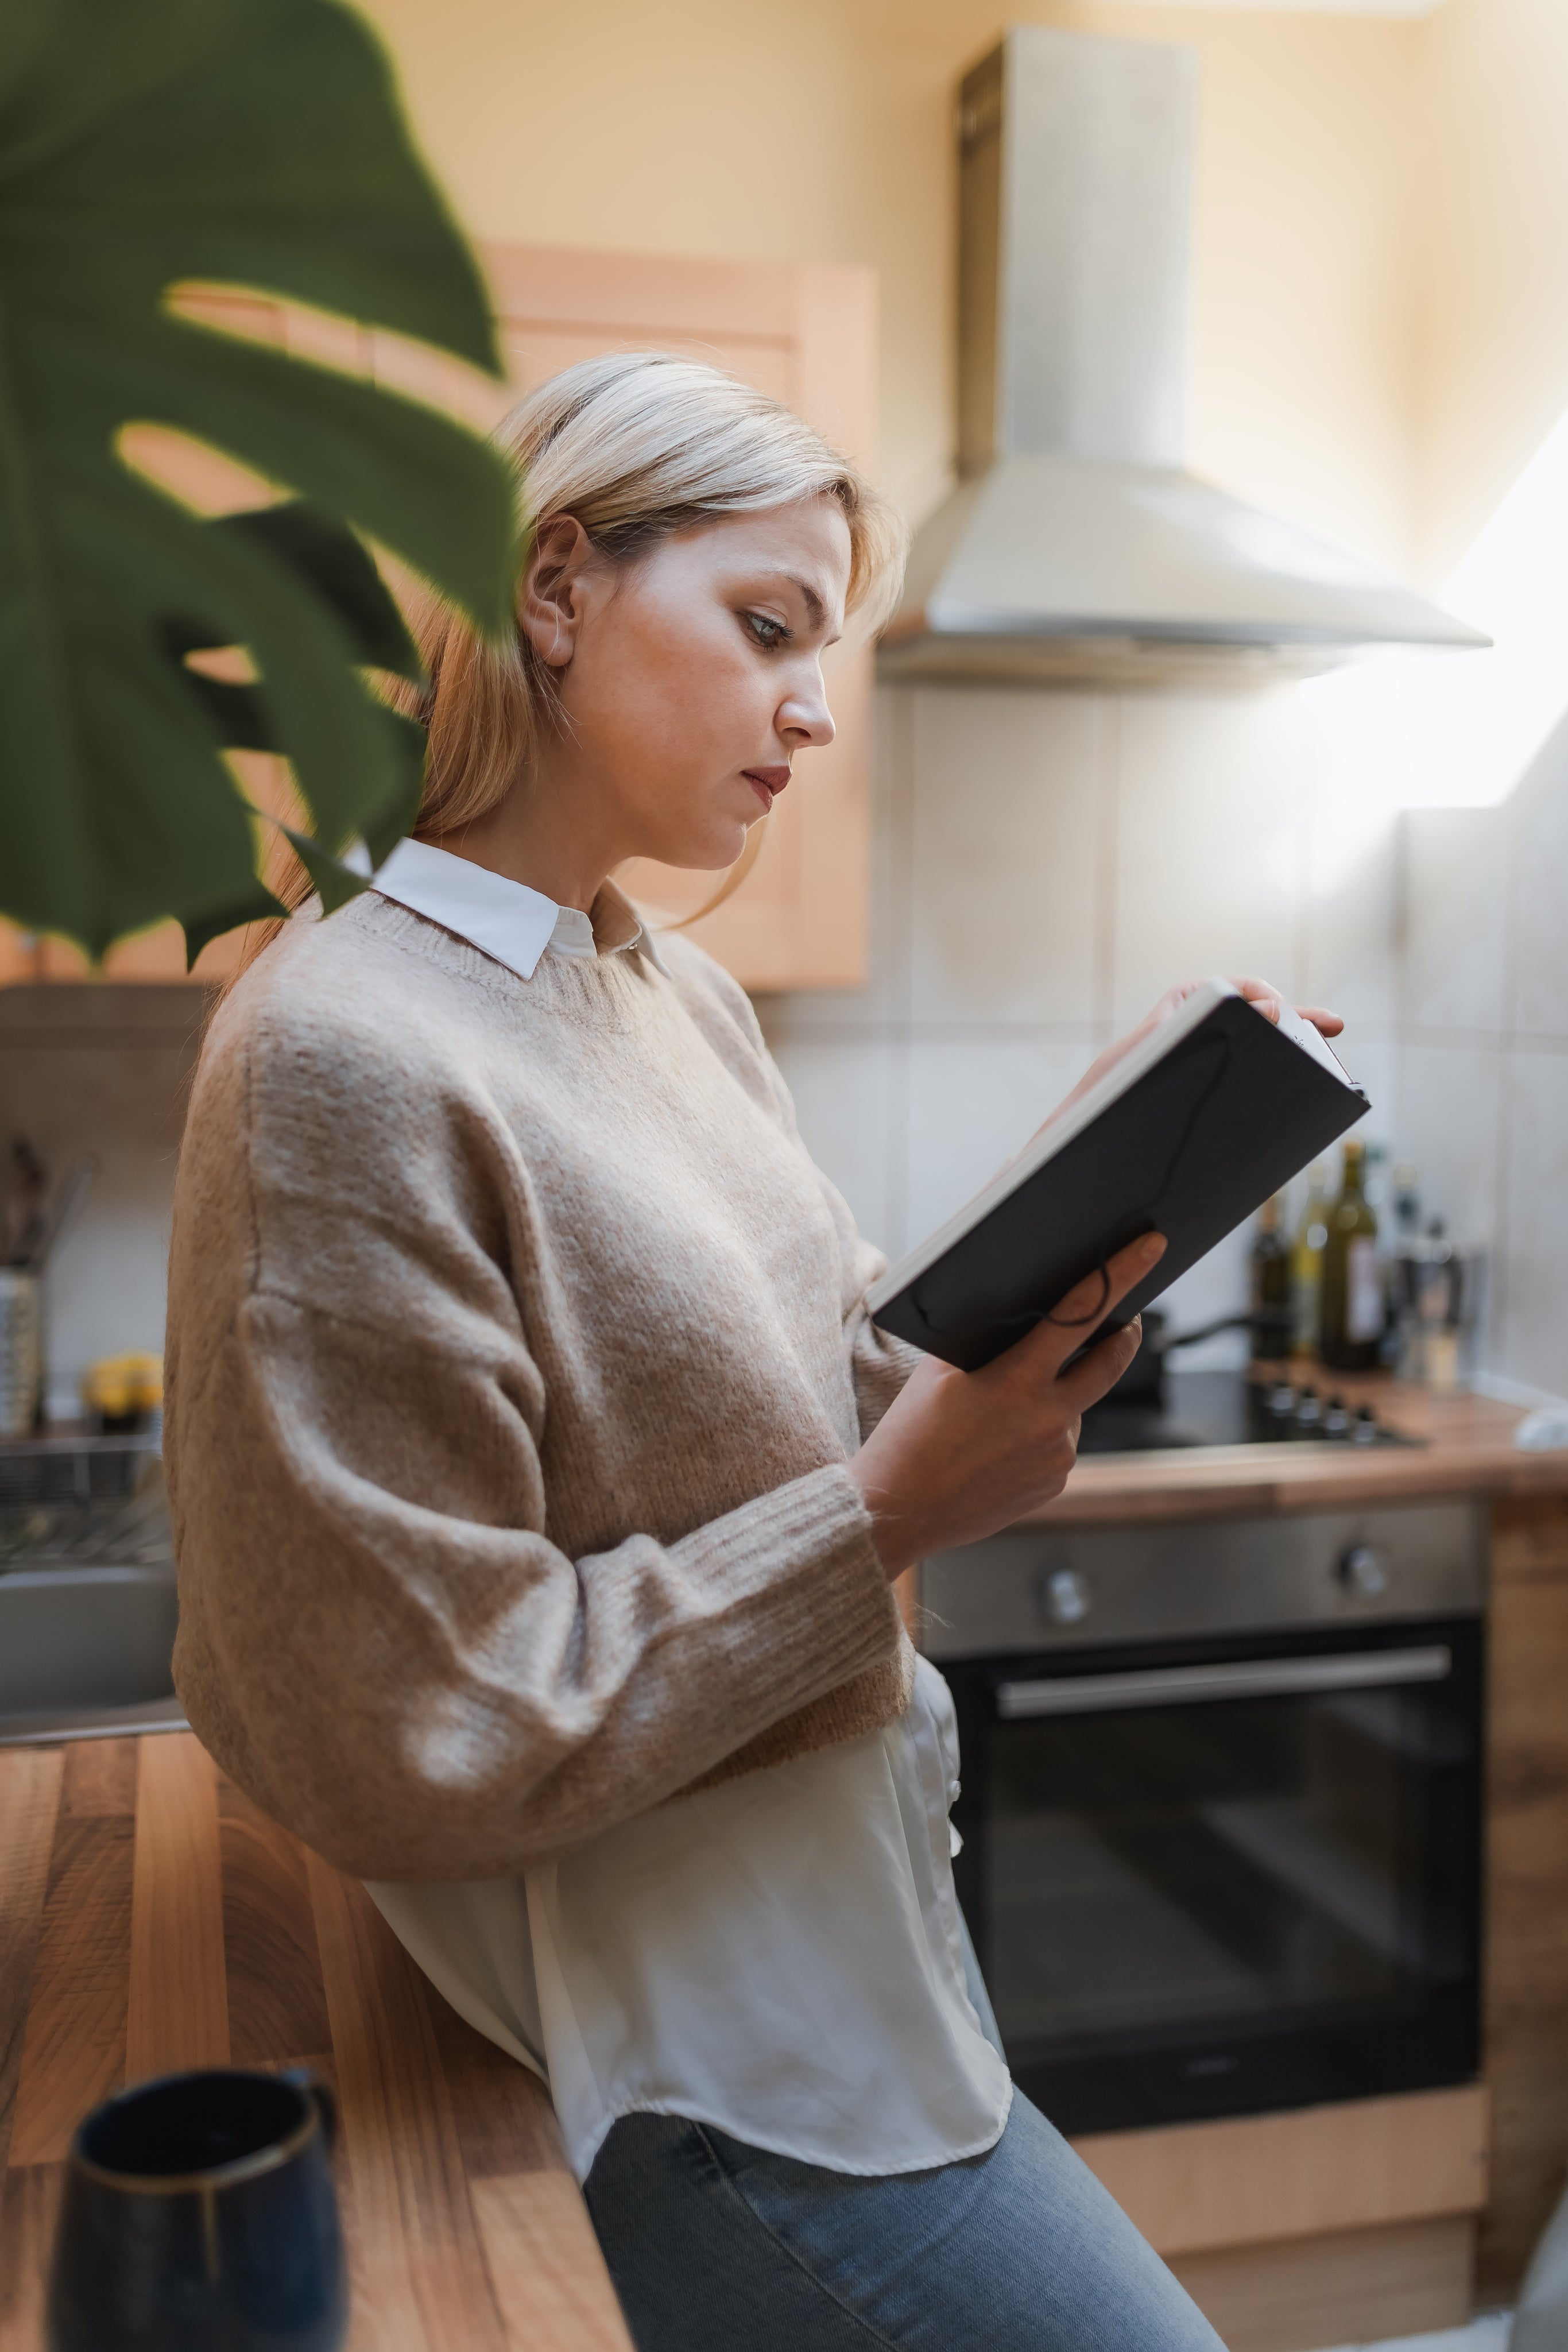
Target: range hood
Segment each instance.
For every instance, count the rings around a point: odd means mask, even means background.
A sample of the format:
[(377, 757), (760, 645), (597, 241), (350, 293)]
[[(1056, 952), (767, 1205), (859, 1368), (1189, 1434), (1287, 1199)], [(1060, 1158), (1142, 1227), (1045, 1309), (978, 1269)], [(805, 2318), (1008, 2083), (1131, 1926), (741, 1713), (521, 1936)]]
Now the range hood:
[(883, 677), (1117, 685), (1201, 685), (1309, 675), (1375, 646), (1479, 646), (1490, 641), (1401, 583), (1197, 479), (1184, 467), (1186, 364), (1197, 60), (1190, 49), (1018, 26), (963, 82), (960, 98), (959, 488), (915, 537), (903, 604), (880, 643)]

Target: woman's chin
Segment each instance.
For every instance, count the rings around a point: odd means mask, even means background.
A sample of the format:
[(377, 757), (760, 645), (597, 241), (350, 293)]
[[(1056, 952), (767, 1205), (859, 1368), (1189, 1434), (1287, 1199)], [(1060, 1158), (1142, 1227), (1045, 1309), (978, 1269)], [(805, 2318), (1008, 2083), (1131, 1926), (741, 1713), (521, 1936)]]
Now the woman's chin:
[(728, 824), (702, 838), (695, 837), (642, 853), (676, 869), (712, 873), (725, 870), (738, 859), (746, 846), (749, 828), (744, 824)]

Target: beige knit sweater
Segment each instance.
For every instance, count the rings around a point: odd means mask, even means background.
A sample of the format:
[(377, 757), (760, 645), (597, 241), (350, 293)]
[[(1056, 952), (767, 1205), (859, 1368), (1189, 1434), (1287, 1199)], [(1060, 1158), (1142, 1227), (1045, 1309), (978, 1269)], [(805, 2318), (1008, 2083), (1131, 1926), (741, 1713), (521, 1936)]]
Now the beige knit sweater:
[[(371, 894), (326, 921), (298, 917), (236, 987), (214, 1023), (197, 1075), (178, 1180), (171, 1269), (166, 1444), (182, 1597), (175, 1681), (194, 1728), (227, 1771), (264, 1807), (341, 1867), (370, 1878), (462, 1879), (517, 1872), (694, 1784), (773, 1764), (886, 1724), (906, 1706), (914, 1664), (846, 1462), (915, 1360), (869, 1324), (862, 1295), (880, 1263), (807, 1154), (745, 994), (687, 941), (575, 961), (548, 954), (527, 982), (429, 920)], [(608, 892), (594, 911), (596, 932), (627, 926), (625, 904)]]

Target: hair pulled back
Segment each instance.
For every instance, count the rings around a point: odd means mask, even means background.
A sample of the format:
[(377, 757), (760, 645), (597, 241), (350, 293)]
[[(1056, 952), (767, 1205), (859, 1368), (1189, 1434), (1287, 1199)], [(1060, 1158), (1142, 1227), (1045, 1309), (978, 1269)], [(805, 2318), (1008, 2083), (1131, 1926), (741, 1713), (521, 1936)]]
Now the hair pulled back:
[[(631, 562), (661, 541), (713, 520), (826, 495), (841, 506), (852, 542), (847, 609), (875, 625), (896, 593), (904, 546), (902, 520), (858, 471), (782, 403), (710, 365), (656, 352), (614, 354), (580, 362), (548, 380), (509, 412), (492, 436), (518, 468), (531, 520), (571, 514), (600, 554), (613, 562)], [(415, 836), (434, 841), (486, 814), (526, 771), (554, 711), (555, 675), (517, 627), (502, 646), (486, 645), (454, 608), (431, 601), (412, 616), (430, 682), (416, 709), (429, 734), (426, 781)]]
[[(630, 563), (662, 541), (708, 521), (825, 495), (841, 506), (852, 545), (846, 609), (872, 627), (884, 618), (897, 593), (906, 536), (901, 518), (862, 475), (784, 404), (717, 368), (680, 356), (650, 352), (615, 353), (574, 364), (538, 386), (505, 416), (490, 436), (516, 466), (530, 524), (570, 513), (600, 554), (613, 563)], [(486, 642), (454, 605), (417, 590), (407, 615), (428, 674), (425, 689), (393, 688), (399, 704), (425, 726), (428, 744), (424, 787), (413, 837), (434, 843), (485, 816), (528, 772), (557, 710), (555, 674), (517, 625), (502, 643)], [(272, 886), (287, 907), (302, 905), (313, 887), (292, 852)], [(756, 826), (753, 841), (719, 898), (738, 883), (761, 839)]]

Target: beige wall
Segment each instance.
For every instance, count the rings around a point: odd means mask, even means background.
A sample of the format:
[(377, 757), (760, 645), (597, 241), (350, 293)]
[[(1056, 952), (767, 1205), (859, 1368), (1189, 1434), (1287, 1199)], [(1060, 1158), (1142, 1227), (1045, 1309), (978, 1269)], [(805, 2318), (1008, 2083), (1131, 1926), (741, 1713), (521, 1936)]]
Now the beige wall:
[[(883, 470), (916, 514), (939, 492), (950, 441), (950, 93), (956, 72), (1013, 16), (1199, 45), (1203, 58), (1193, 370), (1195, 459), (1215, 477), (1344, 543), (1440, 581), (1568, 400), (1568, 0), (1448, 0), (1423, 23), (1071, 0), (993, 12), (972, 0), (802, 0), (770, 13), (706, 0), (585, 0), (553, 14), (505, 0), (372, 0), (400, 61), (416, 123), (469, 226), (480, 235), (632, 248), (871, 261), (883, 278)], [(1410, 824), (1401, 999), (1393, 841), (1372, 831), (1352, 867), (1339, 853), (1347, 834), (1299, 701), (1137, 703), (905, 691), (884, 700), (874, 979), (862, 996), (779, 999), (764, 1008), (814, 1146), (874, 1234), (895, 1246), (925, 1228), (1021, 1138), (1113, 1023), (1176, 972), (1253, 962), (1343, 1006), (1385, 1135), (1427, 1168), (1433, 1202), (1492, 1253), (1491, 1362), (1517, 1381), (1568, 1394), (1568, 1257), (1558, 1236), (1568, 1175), (1568, 941), (1550, 895), (1568, 845), (1568, 752), (1553, 743), (1508, 813)], [(55, 990), (44, 1007), (12, 999), (0, 1045), (0, 1094), (57, 1158), (89, 1143), (104, 1160), (99, 1192), (57, 1270), (53, 1355), (64, 1402), (87, 1355), (158, 1339), (167, 1196), (188, 1049), (181, 999), (138, 1012), (159, 1034), (109, 1034), (110, 998)], [(1236, 1251), (1189, 1277), (1176, 1311), (1195, 1319), (1234, 1302)], [(1010, 877), (1010, 920), (991, 911)]]
[(370, 0), (401, 68), (414, 123), (468, 226), (480, 235), (551, 243), (874, 264), (883, 289), (882, 463), (884, 478), (918, 519), (941, 493), (951, 445), (951, 97), (956, 75), (1013, 20), (1196, 44), (1203, 60), (1193, 360), (1195, 458), (1214, 477), (1372, 558), (1404, 566), (1412, 547), (1409, 464), (1411, 305), (1391, 299), (1407, 238), (1416, 25), (1346, 17), (1057, 0), (795, 0), (785, 9), (742, 8), (727, 0), (580, 0), (559, 10), (481, 0)]
[(1562, 0), (1446, 0), (1423, 19), (1081, 0), (802, 0), (783, 10), (741, 9), (730, 0), (582, 0), (556, 11), (498, 0), (367, 0), (398, 61), (414, 124), (467, 224), (481, 236), (639, 249), (871, 262), (883, 286), (883, 474), (917, 519), (939, 496), (951, 446), (951, 100), (956, 76), (1013, 20), (1195, 45), (1202, 56), (1202, 91), (1192, 362), (1194, 458), (1201, 470), (1360, 552), (1440, 583), (1568, 399), (1568, 8)]
[(1568, 404), (1568, 10), (1560, 0), (1447, 0), (1416, 37), (1422, 231), (1415, 428), (1419, 568), (1434, 583), (1445, 578)]

